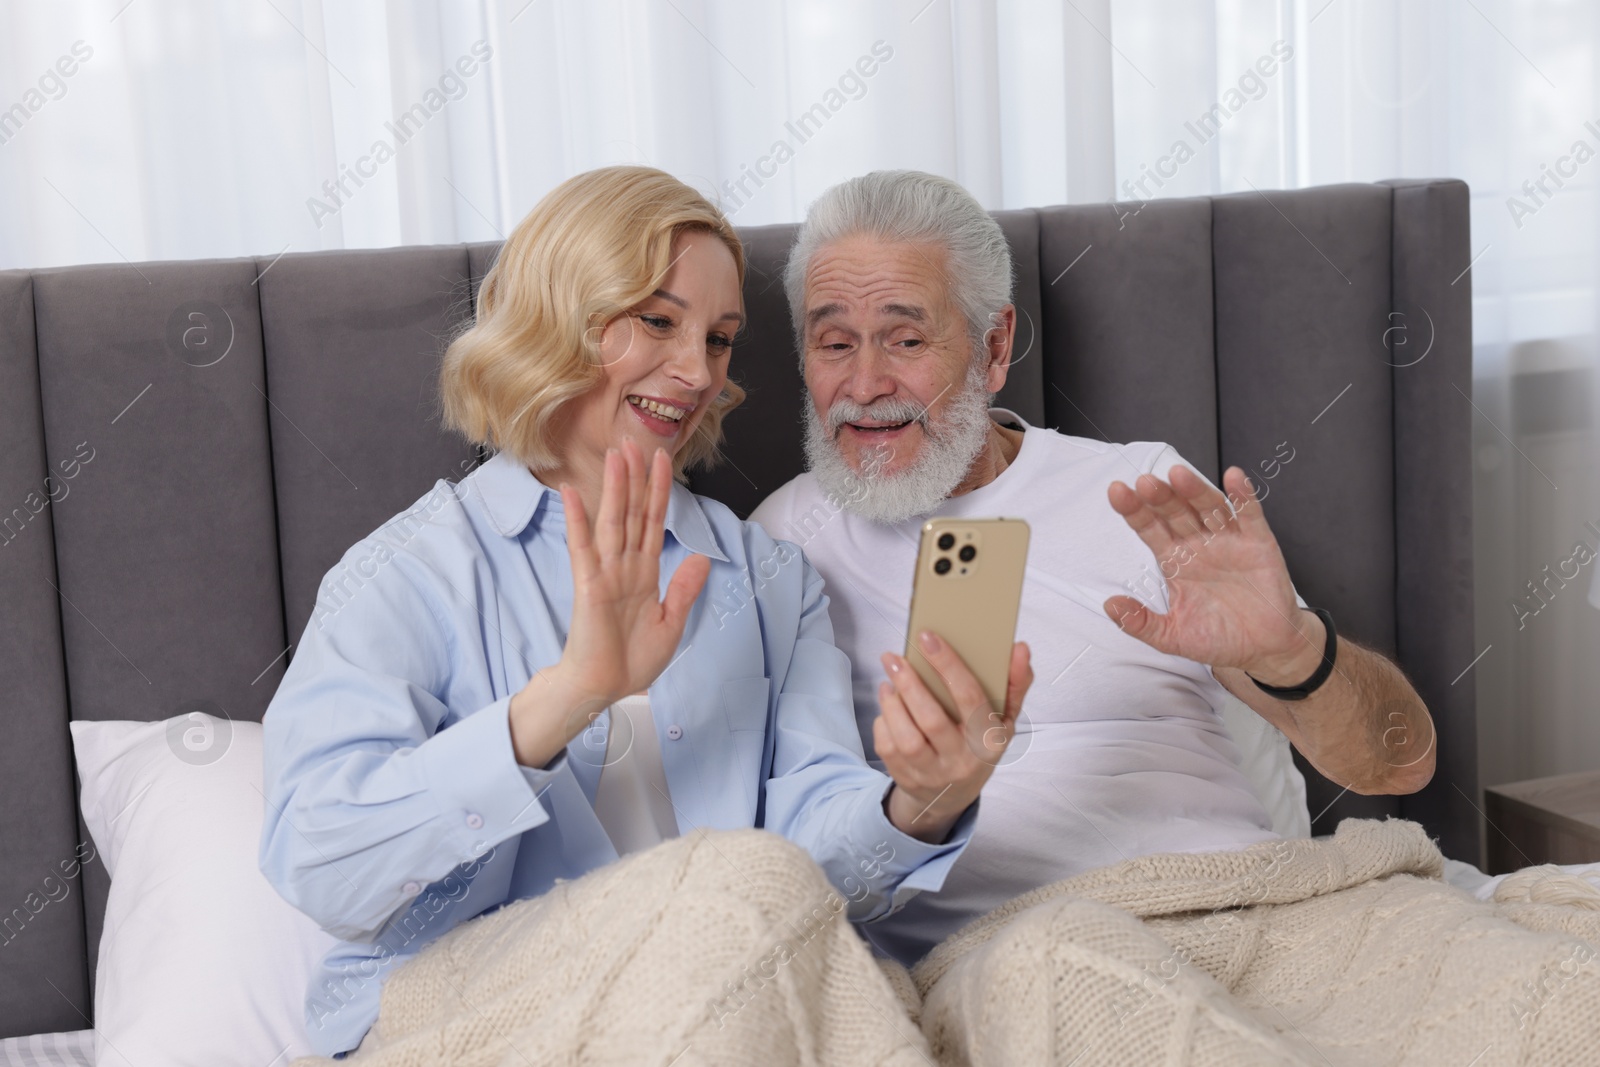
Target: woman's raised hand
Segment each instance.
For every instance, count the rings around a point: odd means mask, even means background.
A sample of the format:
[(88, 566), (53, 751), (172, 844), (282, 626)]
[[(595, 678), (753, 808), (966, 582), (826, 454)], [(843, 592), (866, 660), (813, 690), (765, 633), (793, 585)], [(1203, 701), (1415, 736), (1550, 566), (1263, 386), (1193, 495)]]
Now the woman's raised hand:
[(708, 577), (710, 560), (695, 554), (684, 561), (672, 578), (664, 600), (658, 599), (660, 563), (666, 512), (673, 479), (666, 451), (656, 450), (646, 477), (646, 462), (637, 444), (627, 439), (621, 449), (607, 452), (600, 508), (592, 529), (578, 493), (569, 487), (562, 487), (574, 584), (573, 612), (563, 659), (575, 684), (607, 703), (648, 687), (668, 664), (682, 636), (688, 613)]
[(624, 696), (646, 689), (668, 665), (682, 637), (688, 614), (706, 581), (711, 562), (704, 555), (691, 555), (679, 565), (662, 600), (658, 591), (666, 511), (674, 476), (666, 453), (658, 448), (648, 466), (638, 445), (627, 439), (621, 448), (607, 451), (599, 511), (592, 525), (577, 490), (561, 486), (574, 588), (572, 615), (562, 659), (553, 667), (537, 673), (513, 700), (511, 729), (519, 763), (542, 767), (609, 705)]

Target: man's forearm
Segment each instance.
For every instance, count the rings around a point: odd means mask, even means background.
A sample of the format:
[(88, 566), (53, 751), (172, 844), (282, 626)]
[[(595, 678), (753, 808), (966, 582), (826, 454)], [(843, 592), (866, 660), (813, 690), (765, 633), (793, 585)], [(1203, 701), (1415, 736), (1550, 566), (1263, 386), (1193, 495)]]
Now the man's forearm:
[[(1364, 794), (1398, 794), (1416, 792), (1432, 778), (1436, 754), (1434, 726), (1425, 705), (1398, 667), (1380, 654), (1340, 637), (1333, 672), (1321, 686), (1302, 701), (1280, 701), (1259, 689), (1244, 670), (1236, 668), (1213, 668), (1220, 683), (1280, 730), (1320, 773), (1352, 791)], [(1325, 644), (1325, 630), (1313, 614), (1305, 613), (1315, 624), (1307, 638), (1315, 654), (1294, 681), (1262, 677), (1267, 684), (1293, 685), (1312, 674)]]

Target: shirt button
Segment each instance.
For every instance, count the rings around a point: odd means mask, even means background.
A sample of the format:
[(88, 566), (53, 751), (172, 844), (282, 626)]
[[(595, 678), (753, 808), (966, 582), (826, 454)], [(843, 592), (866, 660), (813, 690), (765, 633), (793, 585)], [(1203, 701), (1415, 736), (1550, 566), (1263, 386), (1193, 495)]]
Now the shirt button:
[(475, 829), (483, 827), (483, 817), (479, 814), (474, 812), (467, 815), (465, 821), (468, 827)]
[(407, 881), (402, 887), (402, 892), (409, 896), (419, 894), (421, 890), (420, 884), (415, 881)]
[(683, 735), (683, 731), (681, 726), (677, 724), (670, 724), (667, 729), (667, 735), (669, 739), (675, 741), (680, 739)]

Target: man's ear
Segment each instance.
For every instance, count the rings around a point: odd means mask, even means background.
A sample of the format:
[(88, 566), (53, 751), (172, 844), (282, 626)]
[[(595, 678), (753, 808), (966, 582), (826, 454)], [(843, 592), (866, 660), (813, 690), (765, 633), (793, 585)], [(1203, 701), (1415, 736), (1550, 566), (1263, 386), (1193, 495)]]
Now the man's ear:
[(999, 393), (1007, 378), (1013, 353), (1016, 321), (1016, 310), (1014, 305), (1008, 304), (994, 315), (994, 324), (985, 335), (986, 355), (986, 388), (990, 394)]

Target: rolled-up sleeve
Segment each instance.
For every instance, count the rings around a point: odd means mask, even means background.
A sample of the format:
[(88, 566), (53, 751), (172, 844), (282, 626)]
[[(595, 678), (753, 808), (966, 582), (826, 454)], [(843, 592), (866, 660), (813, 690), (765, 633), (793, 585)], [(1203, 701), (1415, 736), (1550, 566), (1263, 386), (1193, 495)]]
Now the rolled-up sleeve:
[(264, 716), (264, 819), (259, 851), (260, 870), (281, 895), (331, 934), (346, 940), (369, 940), (424, 887), (499, 843), (549, 820), (538, 796), (566, 756), (539, 770), (516, 763), (509, 729), (509, 696), (454, 713), (445, 703), (454, 638), (430, 603), (425, 574), (412, 562), (395, 558), (335, 607), (321, 601)]
[(873, 921), (894, 912), (919, 891), (938, 891), (970, 837), (978, 806), (975, 802), (960, 818), (944, 843), (930, 844), (903, 833), (889, 821), (883, 804), (893, 780), (866, 764), (853, 712), (850, 667), (846, 654), (835, 645), (822, 578), (796, 548), (785, 566), (801, 568), (794, 586), (799, 600), (799, 625), (778, 684), (772, 771), (766, 786), (766, 825), (806, 848), (848, 902), (848, 915), (854, 922)]

